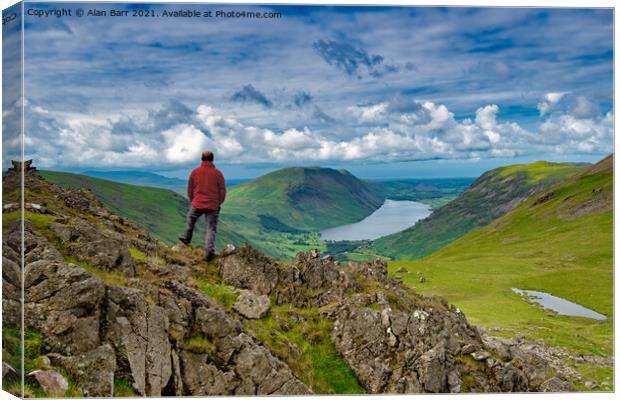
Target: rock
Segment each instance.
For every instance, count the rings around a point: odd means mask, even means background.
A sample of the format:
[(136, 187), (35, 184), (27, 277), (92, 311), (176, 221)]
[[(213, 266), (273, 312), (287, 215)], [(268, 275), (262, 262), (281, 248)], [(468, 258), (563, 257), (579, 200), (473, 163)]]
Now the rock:
[(402, 267), (401, 267), (395, 271), (397, 272), (395, 273), (408, 273), (408, 270), (406, 268)]
[(107, 319), (108, 329), (106, 339), (114, 346), (120, 365), (124, 365), (125, 373), (134, 387), (141, 395), (152, 396), (160, 396), (172, 374), (171, 346), (168, 333), (169, 322), (166, 310), (159, 306), (147, 302), (139, 290), (112, 286), (108, 288)]
[(461, 348), (461, 352), (463, 355), (467, 355), (473, 353), (476, 349), (476, 348), (473, 344), (469, 343), (467, 343)]
[(44, 391), (48, 395), (52, 397), (63, 397), (65, 392), (69, 386), (67, 380), (60, 374), (52, 369), (47, 370), (35, 370), (26, 376), (34, 378)]
[(428, 281), (427, 280), (425, 277), (421, 276), (419, 280), (420, 283), (424, 283)]
[(474, 359), (478, 361), (482, 361), (485, 360), (491, 356), (490, 353), (489, 353), (485, 351), (477, 351), (472, 353), (471, 354), (471, 355)]
[(592, 381), (587, 381), (584, 384), (588, 389), (592, 389), (598, 387), (598, 384), (596, 382)]
[(76, 354), (86, 352), (96, 348), (101, 344), (99, 335), (101, 306), (105, 292), (105, 286), (96, 276), (72, 264), (42, 260), (27, 264), (25, 274), (25, 311), (24, 315), (26, 326), (36, 329), (42, 333), (51, 351), (67, 354)]
[(263, 255), (249, 246), (245, 246), (235, 253), (221, 259), (219, 263), (219, 269), (223, 280), (226, 284), (243, 289), (248, 289), (259, 294), (269, 294), (277, 284), (278, 280), (278, 268), (271, 259)]
[(90, 351), (76, 356), (66, 357), (56, 354), (50, 356), (53, 365), (60, 365), (65, 368), (86, 397), (109, 397), (113, 396), (113, 383), (114, 373), (116, 369), (116, 360), (114, 351), (108, 343)]
[(266, 295), (257, 295), (252, 292), (245, 290), (243, 290), (237, 300), (233, 307), (236, 312), (248, 319), (259, 319), (265, 316), (268, 312), (271, 306), (270, 298)]
[(19, 379), (19, 375), (12, 366), (7, 363), (3, 361), (2, 364), (2, 377), (3, 381), (11, 381)]
[(221, 258), (222, 257), (226, 257), (229, 256), (233, 254), (237, 251), (237, 248), (232, 244), (227, 244), (224, 248), (220, 253)]
[(99, 268), (109, 271), (119, 272), (131, 276), (135, 276), (135, 262), (128, 249), (126, 244), (122, 242), (110, 239), (103, 239), (81, 244), (74, 248), (74, 253), (78, 260), (88, 262)]
[[(556, 393), (561, 392), (569, 392), (575, 389), (569, 383), (564, 380), (560, 379), (557, 377), (553, 377), (542, 383), (540, 387), (540, 392), (552, 392)], [(587, 387), (587, 381), (586, 385)]]

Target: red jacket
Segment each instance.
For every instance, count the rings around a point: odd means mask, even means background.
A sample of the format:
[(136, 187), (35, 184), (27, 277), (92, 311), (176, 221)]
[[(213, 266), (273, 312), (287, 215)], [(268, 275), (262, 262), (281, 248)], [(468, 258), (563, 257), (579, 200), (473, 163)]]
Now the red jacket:
[(209, 161), (202, 161), (200, 166), (192, 171), (189, 178), (187, 189), (187, 194), (193, 207), (199, 209), (206, 209), (212, 211), (218, 210), (225, 199), (226, 193), (225, 181), (221, 172)]

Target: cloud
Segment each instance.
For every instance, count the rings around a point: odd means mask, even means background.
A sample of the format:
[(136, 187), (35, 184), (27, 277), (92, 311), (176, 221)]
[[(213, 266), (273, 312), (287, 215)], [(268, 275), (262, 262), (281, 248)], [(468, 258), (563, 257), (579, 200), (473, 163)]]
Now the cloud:
[(563, 97), (570, 92), (548, 92), (538, 104), (537, 107), (541, 116), (542, 116), (549, 112), (561, 101)]
[(380, 55), (373, 55), (369, 53), (361, 47), (355, 47), (346, 42), (319, 40), (313, 44), (315, 51), (330, 65), (332, 65), (341, 70), (350, 76), (356, 76), (361, 79), (363, 68), (368, 75), (377, 78), (381, 77), (387, 74), (398, 72), (399, 68), (397, 66), (384, 63), (384, 58)]
[(599, 109), (598, 105), (585, 96), (577, 96), (575, 103), (572, 109), (572, 114), (578, 118), (590, 118), (594, 117), (599, 113)]
[(264, 94), (255, 88), (250, 84), (246, 85), (240, 90), (234, 93), (231, 97), (231, 101), (235, 102), (246, 103), (251, 102), (259, 104), (265, 106), (263, 107), (271, 108), (273, 105), (272, 101), (267, 98)]
[(302, 108), (308, 105), (312, 102), (312, 95), (308, 92), (304, 91), (300, 91), (294, 95), (293, 101), (295, 105), (299, 108)]

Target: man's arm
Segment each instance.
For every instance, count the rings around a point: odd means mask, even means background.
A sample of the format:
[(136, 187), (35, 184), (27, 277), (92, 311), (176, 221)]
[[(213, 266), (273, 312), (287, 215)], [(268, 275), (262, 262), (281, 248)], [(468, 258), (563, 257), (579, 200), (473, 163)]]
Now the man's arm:
[(194, 193), (194, 175), (192, 171), (188, 180), (187, 190), (187, 194), (190, 201), (190, 203), (193, 199)]
[(219, 180), (218, 185), (219, 191), (220, 205), (223, 203), (226, 197), (226, 189), (225, 180), (223, 176), (223, 174), (219, 173), (218, 176)]

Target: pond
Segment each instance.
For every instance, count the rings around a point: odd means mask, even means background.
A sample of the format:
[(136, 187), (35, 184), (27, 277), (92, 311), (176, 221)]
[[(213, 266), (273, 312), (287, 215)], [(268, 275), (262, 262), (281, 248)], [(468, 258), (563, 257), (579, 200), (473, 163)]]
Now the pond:
[(543, 292), (531, 290), (523, 290), (516, 288), (512, 288), (513, 292), (529, 298), (543, 307), (554, 311), (561, 315), (590, 318), (603, 321), (608, 318), (604, 315), (575, 303), (553, 295)]
[(339, 226), (321, 231), (321, 239), (333, 241), (356, 240), (373, 240), (383, 236), (402, 231), (412, 226), (419, 220), (427, 217), (432, 212), (428, 205), (412, 201), (398, 201), (387, 199), (381, 207), (363, 220), (355, 223)]

